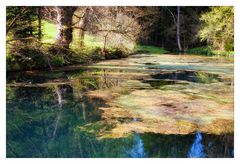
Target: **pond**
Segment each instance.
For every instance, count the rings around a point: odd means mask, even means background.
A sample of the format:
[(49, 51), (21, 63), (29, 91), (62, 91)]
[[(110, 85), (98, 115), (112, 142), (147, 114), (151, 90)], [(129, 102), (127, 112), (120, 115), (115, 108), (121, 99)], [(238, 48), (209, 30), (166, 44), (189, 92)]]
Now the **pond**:
[(202, 57), (187, 55), (134, 55), (125, 59), (104, 61), (88, 66), (72, 66), (48, 72), (40, 71), (11, 73), (7, 73), (7, 157), (42, 157), (95, 158), (99, 157), (138, 158), (168, 158), (191, 157), (195, 158), (214, 157), (234, 157), (233, 118), (233, 64), (226, 61), (209, 57)]

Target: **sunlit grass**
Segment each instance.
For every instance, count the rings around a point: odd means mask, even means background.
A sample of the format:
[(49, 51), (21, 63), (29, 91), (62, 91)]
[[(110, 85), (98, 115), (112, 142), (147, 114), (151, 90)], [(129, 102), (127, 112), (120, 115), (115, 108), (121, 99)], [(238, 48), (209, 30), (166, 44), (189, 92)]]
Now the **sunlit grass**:
[(85, 46), (88, 47), (94, 47), (92, 48), (97, 47), (103, 47), (103, 42), (100, 41), (93, 36), (87, 35), (85, 35), (84, 42)]
[(83, 43), (84, 41), (84, 46), (82, 47), (80, 47), (80, 41), (79, 30), (77, 29), (76, 28), (73, 32), (73, 40), (71, 44), (71, 48), (75, 50), (80, 50), (86, 52), (86, 53), (89, 52), (94, 49), (99, 48), (97, 47), (102, 48), (103, 46), (103, 42), (96, 37), (89, 34), (87, 32), (85, 33)]
[(196, 54), (208, 56), (220, 56), (229, 57), (233, 57), (234, 53), (234, 51), (222, 51), (212, 50), (211, 48), (205, 47), (195, 47), (197, 48), (192, 48), (187, 50), (187, 53)]
[(55, 38), (57, 33), (57, 25), (53, 23), (51, 23), (45, 20), (43, 20), (42, 23), (42, 27), (43, 35), (42, 42), (45, 43), (49, 43), (53, 44), (55, 42)]
[[(52, 44), (55, 42), (55, 38), (57, 33), (57, 25), (53, 23), (43, 20), (42, 23), (43, 36), (42, 40), (44, 43), (48, 43)], [(84, 51), (89, 51), (96, 48), (100, 47), (101, 49), (103, 46), (103, 42), (94, 36), (90, 35), (86, 33), (84, 37)], [(134, 52), (140, 52), (154, 54), (163, 54), (169, 52), (164, 49), (160, 47), (143, 45), (136, 45), (134, 48)], [(71, 44), (71, 48), (77, 50), (75, 49), (80, 49), (80, 47), (79, 42), (80, 44), (78, 30), (74, 30), (73, 35), (73, 40)]]

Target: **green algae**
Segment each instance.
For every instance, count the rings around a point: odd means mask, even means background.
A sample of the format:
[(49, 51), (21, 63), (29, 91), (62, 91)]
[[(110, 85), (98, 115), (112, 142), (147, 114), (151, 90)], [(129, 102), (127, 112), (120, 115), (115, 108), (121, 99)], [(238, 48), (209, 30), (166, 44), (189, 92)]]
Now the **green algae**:
[[(113, 70), (116, 64), (117, 69), (121, 67), (122, 69), (130, 71), (134, 70), (135, 72), (141, 70), (146, 75), (141, 78), (136, 76), (132, 79), (124, 80), (118, 87), (114, 87), (107, 90), (98, 90), (89, 92), (91, 97), (97, 97), (105, 100), (109, 107), (101, 108), (103, 112), (103, 118), (106, 122), (114, 125), (112, 129), (107, 131), (107, 133), (101, 132), (100, 138), (117, 138), (127, 136), (133, 131), (141, 133), (150, 132), (165, 134), (187, 134), (199, 131), (212, 134), (218, 134), (233, 133), (233, 127), (233, 65), (223, 60), (216, 60), (216, 58), (206, 57), (200, 57), (183, 55), (177, 56), (169, 55), (153, 56), (149, 55), (143, 56), (137, 55), (122, 61), (114, 60), (101, 62), (94, 66), (106, 67)], [(156, 74), (161, 77), (165, 74), (175, 73), (181, 71), (189, 71), (193, 72), (195, 80), (183, 79), (155, 79)]]
[(155, 55), (133, 55), (132, 57), (120, 60), (113, 60), (103, 61), (90, 66), (81, 66), (82, 71), (70, 72), (76, 68), (71, 68), (65, 73), (58, 73), (58, 79), (47, 79), (42, 83), (27, 84), (19, 83), (10, 84), (7, 86), (22, 86), (37, 87), (41, 86), (45, 87), (66, 84), (72, 87), (73, 93), (76, 100), (81, 100), (84, 94), (87, 94), (89, 98), (102, 100), (106, 103), (106, 107), (99, 108), (102, 112), (102, 120), (81, 126), (81, 130), (95, 134), (100, 138), (117, 138), (129, 136), (135, 131), (141, 133), (149, 132), (165, 134), (187, 134), (199, 131), (212, 134), (224, 134), (233, 132), (233, 63), (227, 62), (221, 59), (208, 57), (185, 55), (164, 55), (159, 56)]

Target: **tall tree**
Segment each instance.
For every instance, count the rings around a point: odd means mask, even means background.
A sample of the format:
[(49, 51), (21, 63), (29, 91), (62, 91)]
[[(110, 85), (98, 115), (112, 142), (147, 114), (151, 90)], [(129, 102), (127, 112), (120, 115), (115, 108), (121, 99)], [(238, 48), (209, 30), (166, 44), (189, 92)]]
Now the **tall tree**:
[(18, 39), (24, 39), (30, 37), (36, 37), (35, 33), (36, 35), (37, 28), (35, 24), (35, 21), (37, 21), (37, 12), (36, 7), (30, 7), (14, 6), (11, 6), (7, 7), (7, 14), (6, 30), (7, 36), (10, 32), (12, 34), (13, 38)]
[(57, 43), (61, 46), (62, 46), (67, 49), (68, 49), (70, 44), (72, 41), (72, 34), (73, 30), (72, 25), (72, 19), (73, 15), (77, 8), (78, 7), (72, 6), (62, 6), (60, 7), (56, 7), (57, 15), (58, 29), (57, 27), (58, 31), (56, 38)]
[(205, 13), (201, 15), (202, 26), (200, 32), (200, 36), (202, 41), (207, 41), (210, 46), (214, 49), (219, 50), (225, 50), (230, 51), (228, 50), (233, 50), (234, 44), (234, 11), (233, 7), (230, 7), (224, 6), (222, 7), (211, 7), (210, 11)]
[[(148, 44), (158, 46), (160, 46), (169, 50), (176, 50), (176, 49), (184, 51), (190, 48), (202, 46), (206, 44), (205, 42), (200, 42), (200, 37), (199, 39), (198, 33), (200, 29), (200, 15), (204, 12), (208, 11), (210, 7), (184, 7), (180, 6), (180, 12), (178, 12), (178, 7), (159, 7), (158, 14), (157, 21), (153, 21), (153, 25), (149, 28), (148, 27), (149, 34), (140, 40), (140, 44)], [(178, 20), (179, 17), (179, 22)]]
[(42, 25), (42, 8), (40, 7), (37, 8), (38, 18), (38, 40), (41, 41), (42, 35), (42, 27), (41, 29)]
[(176, 36), (177, 34), (177, 40), (179, 51), (182, 51), (181, 41), (180, 36), (180, 6), (177, 6), (177, 20), (176, 25), (177, 31)]
[(175, 15), (167, 6), (167, 9), (171, 15), (173, 19), (174, 25), (175, 23), (176, 31), (176, 39), (179, 51), (182, 51), (181, 41), (180, 36), (181, 35), (180, 28), (180, 23), (181, 25), (180, 18), (180, 6), (177, 6), (177, 16), (175, 16)]
[(84, 11), (81, 17), (80, 18), (79, 24), (78, 25), (80, 29), (79, 31), (80, 47), (83, 47), (84, 45), (84, 41), (85, 31), (87, 30), (86, 27), (88, 22), (89, 12), (90, 11), (89, 7), (86, 7), (84, 10)]

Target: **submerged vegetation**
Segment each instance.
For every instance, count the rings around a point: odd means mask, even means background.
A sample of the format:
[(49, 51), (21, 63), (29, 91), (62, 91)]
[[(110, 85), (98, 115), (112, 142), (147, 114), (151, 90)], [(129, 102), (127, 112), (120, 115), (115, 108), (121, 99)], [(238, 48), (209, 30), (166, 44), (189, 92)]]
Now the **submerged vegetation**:
[[(43, 72), (28, 72), (8, 75), (7, 103), (7, 153), (8, 157), (137, 157), (141, 156), (150, 157), (188, 157), (188, 155), (198, 157), (193, 146), (195, 137), (193, 133), (198, 132), (195, 136), (202, 135), (202, 144), (204, 148), (205, 157), (231, 157), (233, 145), (233, 94), (231, 85), (233, 68), (231, 63), (217, 62), (214, 58), (205, 57), (194, 58), (184, 54), (177, 59), (169, 59), (169, 55), (153, 55), (146, 57), (136, 55), (126, 59), (103, 61), (91, 67), (86, 66), (75, 69), (54, 71), (53, 73)], [(168, 67), (187, 64), (192, 61), (195, 66), (209, 64), (204, 71), (216, 73), (205, 73), (201, 71), (176, 71), (172, 69), (157, 71), (164, 64), (169, 63)], [(158, 83), (151, 85), (150, 81), (162, 81), (171, 80), (175, 83)], [(136, 147), (142, 150), (140, 154), (136, 154)], [(152, 60), (159, 64), (148, 65)], [(220, 67), (224, 67), (228, 72), (222, 72)], [(27, 139), (22, 142), (17, 135)], [(205, 82), (205, 78), (216, 79)], [(42, 145), (36, 149), (35, 143)], [(172, 149), (176, 149), (176, 154), (172, 154)], [(199, 80), (195, 77), (203, 77), (204, 80)], [(116, 64), (120, 68), (113, 68)], [(154, 70), (148, 66), (155, 66)], [(162, 151), (166, 153), (158, 155)], [(119, 144), (123, 146), (112, 146)], [(181, 145), (183, 141), (185, 146)], [(211, 141), (211, 147), (208, 146)]]
[[(174, 60), (167, 66), (169, 59), (168, 55), (155, 56), (150, 54), (151, 58), (145, 58), (139, 56), (139, 58), (134, 57), (124, 61), (108, 62), (103, 62), (99, 64), (102, 68), (108, 68), (112, 65), (125, 66), (121, 69), (137, 70), (140, 69), (145, 72), (146, 71), (145, 75), (141, 73), (135, 73), (135, 78), (128, 79), (127, 73), (123, 76), (126, 80), (116, 86), (112, 86), (107, 89), (101, 89), (89, 92), (89, 96), (94, 98), (105, 100), (110, 107), (101, 108), (103, 111), (103, 118), (105, 118), (107, 123), (115, 125), (115, 128), (100, 133), (100, 138), (117, 138), (127, 136), (133, 131), (141, 133), (150, 132), (165, 134), (188, 134), (197, 131), (214, 134), (233, 133), (233, 115), (232, 111), (233, 105), (233, 98), (232, 87), (229, 73), (219, 72), (218, 67), (223, 64), (217, 63), (214, 59), (203, 57), (195, 59), (199, 63), (195, 63), (193, 59), (186, 55)], [(189, 68), (194, 69), (194, 65), (198, 70), (200, 65), (205, 65), (205, 59), (210, 65), (205, 67), (205, 71), (213, 73), (208, 73), (201, 71), (170, 71), (176, 69), (179, 65), (188, 64), (191, 60), (194, 64)], [(160, 68), (171, 68), (160, 73), (153, 73)], [(152, 60), (160, 62), (152, 65), (149, 70), (149, 64)], [(135, 69), (131, 68), (135, 62)], [(210, 67), (215, 67), (215, 71)], [(228, 70), (232, 72), (232, 67)], [(85, 127), (89, 130), (89, 126)], [(138, 121), (131, 121), (135, 119)], [(175, 60), (179, 63), (174, 62)]]

